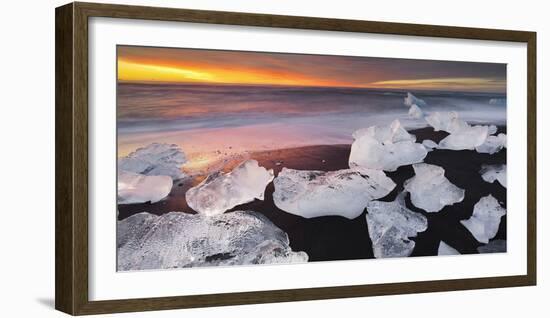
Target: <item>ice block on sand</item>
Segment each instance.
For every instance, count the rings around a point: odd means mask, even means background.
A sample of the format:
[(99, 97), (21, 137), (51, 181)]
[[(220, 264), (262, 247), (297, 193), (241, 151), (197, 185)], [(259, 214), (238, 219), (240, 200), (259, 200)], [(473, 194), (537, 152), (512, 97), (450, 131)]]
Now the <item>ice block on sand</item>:
[(490, 183), (494, 183), (494, 181), (498, 181), (502, 186), (506, 188), (507, 184), (507, 178), (506, 167), (508, 167), (505, 164), (501, 165), (482, 165), (482, 169), (480, 171), (481, 176), (483, 180)]
[(237, 211), (208, 217), (198, 214), (190, 214), (179, 212), (172, 212), (158, 216), (145, 212), (133, 215), (117, 223), (117, 267), (119, 271), (178, 268), (203, 266), (257, 264), (292, 263), (308, 262), (308, 255), (303, 252), (295, 252), (290, 249), (288, 235), (261, 214), (253, 211)]
[(498, 231), (501, 219), (502, 216), (506, 214), (506, 208), (505, 210), (491, 194), (487, 196), (483, 197), (475, 204), (473, 214), (469, 219), (460, 221), (472, 234), (476, 239), (478, 241), (482, 243), (488, 243), (490, 239), (494, 238)]
[(185, 174), (181, 171), (181, 167), (187, 162), (186, 156), (178, 146), (174, 144), (156, 143), (152, 143), (145, 147), (140, 148), (125, 157), (119, 159), (118, 164), (118, 170), (122, 170), (150, 176), (169, 176), (175, 180), (185, 177)]
[(423, 100), (419, 98), (412, 94), (413, 93), (408, 92), (406, 97), (404, 99), (404, 105), (407, 106), (411, 107), (412, 105), (416, 105), (420, 107), (423, 107), (427, 105), (427, 103)]
[(445, 171), (443, 168), (435, 165), (422, 163), (413, 165), (415, 176), (405, 181), (403, 188), (411, 194), (411, 201), (413, 205), (428, 212), (438, 212), (446, 206), (463, 201), (465, 191), (451, 183), (444, 175)]
[(369, 201), (384, 197), (394, 189), (395, 183), (385, 175), (383, 171), (363, 169), (355, 170), (347, 169), (329, 172), (302, 170), (298, 170), (283, 168), (274, 181), (275, 191), (273, 195), (274, 202), (277, 207), (286, 212), (308, 218), (330, 215), (338, 215), (350, 219), (358, 217), (363, 211)]
[(198, 185), (189, 189), (186, 193), (186, 201), (191, 208), (201, 214), (208, 215), (213, 215), (220, 214), (238, 205), (254, 201), (256, 199), (263, 200), (266, 186), (273, 180), (274, 176), (273, 170), (268, 170), (260, 166), (256, 160), (247, 160), (228, 173), (216, 172), (210, 175)]
[(507, 139), (507, 138), (506, 134), (501, 133), (495, 136), (488, 136), (484, 143), (479, 146), (476, 147), (476, 151), (480, 153), (484, 153), (493, 154), (498, 152), (504, 148), (506, 147)]
[(352, 135), (355, 139), (352, 145), (349, 160), (349, 164), (350, 168), (361, 167), (361, 168), (391, 171), (395, 171), (398, 167), (415, 163), (422, 162), (427, 154), (427, 150), (422, 144), (416, 143), (416, 137), (410, 134), (403, 128), (398, 120), (394, 120), (389, 126), (373, 126), (358, 130)]
[(438, 249), (438, 256), (445, 255), (460, 255), (460, 253), (458, 251), (447, 244), (445, 242), (441, 241), (439, 246)]
[(459, 150), (473, 150), (485, 143), (490, 131), (494, 131), (497, 126), (483, 126), (479, 125), (473, 126), (459, 118), (459, 113), (452, 111), (454, 112), (435, 112), (425, 117), (425, 118), (429, 125), (433, 127), (435, 131), (444, 131), (450, 134), (439, 142), (438, 149)]
[(119, 170), (117, 183), (118, 193), (117, 204), (126, 204), (150, 202), (154, 203), (159, 201), (166, 197), (171, 191), (173, 184), (173, 180), (168, 176), (148, 176), (131, 172), (123, 171)]
[(428, 225), (426, 217), (419, 213), (414, 212), (406, 208), (402, 195), (399, 195), (396, 200), (392, 202), (372, 201), (367, 204), (367, 212), (366, 217), (369, 235), (372, 242), (374, 256), (377, 258), (400, 257), (405, 257), (410, 255), (413, 251), (416, 243), (408, 238), (416, 236), (418, 232), (422, 232), (426, 230)]

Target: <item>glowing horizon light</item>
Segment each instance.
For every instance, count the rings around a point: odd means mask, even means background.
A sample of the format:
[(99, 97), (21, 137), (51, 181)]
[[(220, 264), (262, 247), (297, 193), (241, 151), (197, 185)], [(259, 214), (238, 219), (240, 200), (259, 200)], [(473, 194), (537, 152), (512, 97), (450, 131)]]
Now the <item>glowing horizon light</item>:
[(156, 79), (161, 78), (167, 81), (203, 81), (212, 80), (214, 76), (206, 72), (197, 71), (189, 69), (185, 69), (176, 67), (164, 66), (151, 64), (135, 63), (119, 59), (118, 64), (118, 79), (128, 81), (137, 80), (146, 81), (148, 80), (153, 81)]
[(119, 46), (117, 50), (118, 62), (118, 80), (122, 82), (147, 83), (257, 85), (356, 88), (424, 90), (465, 91), (506, 93), (506, 68), (505, 64), (491, 63), (418, 60), (349, 56), (294, 54), (266, 52), (258, 52), (145, 47)]
[(165, 65), (119, 59), (118, 62), (118, 80), (123, 81), (163, 82), (186, 83), (214, 83), (237, 84), (256, 84), (300, 86), (316, 86), (347, 87), (351, 84), (310, 77), (300, 74), (296, 74), (272, 70), (229, 68), (217, 68), (198, 65)]
[(396, 80), (389, 80), (370, 83), (373, 87), (396, 88), (404, 88), (427, 89), (446, 88), (465, 89), (472, 87), (487, 89), (496, 89), (506, 84), (506, 81), (501, 79), (483, 78), (478, 78), (465, 77), (461, 78), (438, 78), (418, 79)]

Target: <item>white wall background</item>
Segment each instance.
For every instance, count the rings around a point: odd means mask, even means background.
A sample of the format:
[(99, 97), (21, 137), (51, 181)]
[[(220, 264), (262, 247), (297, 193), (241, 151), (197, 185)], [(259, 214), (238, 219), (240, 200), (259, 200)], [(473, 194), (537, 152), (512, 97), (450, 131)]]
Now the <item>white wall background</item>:
[[(315, 1), (299, 0), (235, 0), (223, 2), (213, 0), (163, 1), (159, 0), (119, 1), (106, 2), (203, 9), (388, 21), (526, 30), (538, 31), (538, 163), (538, 244), (539, 286), (534, 287), (393, 296), (277, 304), (241, 306), (116, 315), (120, 316), (157, 317), (265, 317), (314, 315), (318, 317), (414, 316), (433, 317), (547, 317), (550, 313), (548, 298), (550, 291), (550, 275), (548, 271), (550, 234), (544, 230), (550, 219), (546, 214), (550, 204), (547, 181), (543, 181), (550, 173), (546, 164), (550, 159), (550, 126), (544, 124), (550, 117), (550, 112), (545, 106), (550, 98), (547, 88), (550, 83), (550, 72), (548, 58), (550, 54), (550, 26), (546, 1), (527, 0), (519, 1), (378, 1), (370, 3), (362, 0)], [(0, 317), (60, 317), (64, 315), (53, 310), (54, 284), (54, 9), (65, 1), (39, 0), (33, 1), (12, 1), (3, 3), (1, 14), (0, 85), (0, 105), (3, 112), (0, 118), (0, 139), (2, 147), (0, 158), (1, 221), (0, 230)]]

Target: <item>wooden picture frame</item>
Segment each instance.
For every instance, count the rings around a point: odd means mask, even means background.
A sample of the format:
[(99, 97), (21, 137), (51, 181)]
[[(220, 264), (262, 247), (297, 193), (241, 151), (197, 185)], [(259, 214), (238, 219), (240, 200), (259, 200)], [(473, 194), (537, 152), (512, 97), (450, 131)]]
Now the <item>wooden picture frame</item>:
[[(208, 11), (74, 2), (56, 9), (56, 210), (55, 231), (56, 237), (55, 306), (57, 310), (76, 315), (234, 305), (385, 295), (536, 285), (536, 33), (532, 32), (379, 22), (227, 12)], [(520, 42), (527, 44), (527, 103), (528, 107), (527, 162), (528, 185), (527, 190), (527, 275), (381, 284), (266, 291), (134, 299), (122, 299), (99, 301), (90, 301), (88, 295), (89, 277), (88, 268), (88, 60), (88, 19), (92, 17), (101, 17), (206, 23), (224, 25), (255, 26), (281, 28), (373, 33), (381, 34)]]

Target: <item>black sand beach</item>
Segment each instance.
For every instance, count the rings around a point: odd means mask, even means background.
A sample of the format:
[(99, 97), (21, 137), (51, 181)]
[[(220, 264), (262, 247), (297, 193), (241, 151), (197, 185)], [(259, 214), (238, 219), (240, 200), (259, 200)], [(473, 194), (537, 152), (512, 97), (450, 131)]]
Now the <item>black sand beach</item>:
[[(446, 207), (438, 213), (426, 213), (412, 205), (407, 194), (407, 207), (428, 217), (428, 229), (414, 238), (416, 245), (412, 256), (421, 256), (436, 255), (439, 244), (442, 240), (463, 254), (477, 253), (477, 247), (481, 245), (459, 221), (470, 217), (475, 203), (482, 197), (491, 194), (506, 208), (506, 189), (497, 183), (488, 183), (483, 181), (479, 172), (483, 164), (506, 164), (506, 149), (492, 155), (468, 151), (434, 150), (427, 155), (424, 162), (445, 168), (445, 176), (455, 185), (466, 190), (465, 198), (462, 202)], [(373, 254), (364, 211), (362, 215), (352, 220), (337, 216), (329, 216), (307, 219), (284, 212), (275, 206), (272, 198), (274, 187), (271, 182), (266, 189), (264, 201), (256, 201), (236, 207), (232, 210), (252, 210), (262, 213), (289, 235), (291, 248), (296, 251), (306, 251), (311, 261), (343, 260), (373, 258)], [(275, 169), (276, 176), (283, 167), (295, 169), (331, 171), (348, 168), (348, 160), (351, 145), (321, 145), (260, 152), (251, 154), (250, 159), (256, 159), (263, 167)], [(187, 189), (200, 182), (201, 178), (178, 181), (166, 199), (156, 203), (118, 205), (119, 220), (140, 212), (148, 212), (160, 215), (172, 211), (195, 213), (186, 205), (185, 196)], [(393, 172), (386, 173), (397, 185), (396, 189), (380, 201), (393, 201), (398, 193), (403, 191), (403, 182), (415, 175), (411, 166), (404, 166)], [(434, 132), (432, 128), (425, 128), (409, 132), (417, 136), (418, 143), (427, 138), (437, 142), (448, 134), (441, 132)], [(501, 220), (500, 227), (495, 239), (506, 239), (506, 215)], [(499, 132), (506, 132), (506, 127), (499, 127)]]

